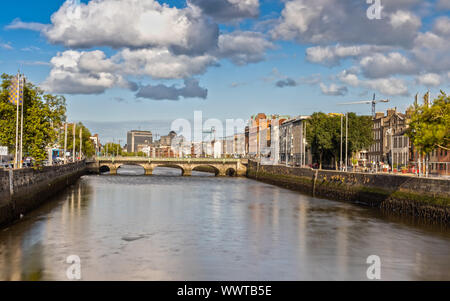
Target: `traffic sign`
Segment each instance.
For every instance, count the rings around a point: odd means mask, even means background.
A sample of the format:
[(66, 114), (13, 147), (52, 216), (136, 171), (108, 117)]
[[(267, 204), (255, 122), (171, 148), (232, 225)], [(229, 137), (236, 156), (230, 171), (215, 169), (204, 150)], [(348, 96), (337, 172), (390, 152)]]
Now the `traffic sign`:
[(0, 146), (0, 156), (7, 156), (8, 154), (8, 147), (6, 146)]

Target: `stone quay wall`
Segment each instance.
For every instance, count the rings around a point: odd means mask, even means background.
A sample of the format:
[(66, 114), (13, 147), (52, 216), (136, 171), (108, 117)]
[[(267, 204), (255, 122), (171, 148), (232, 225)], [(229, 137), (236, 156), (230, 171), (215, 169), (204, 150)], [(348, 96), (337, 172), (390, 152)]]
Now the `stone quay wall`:
[(450, 224), (450, 180), (444, 179), (422, 178), (411, 176), (363, 173), (350, 173), (334, 171), (287, 167), (279, 165), (274, 166), (260, 165), (253, 161), (249, 161), (247, 177), (254, 179), (299, 191), (315, 196), (330, 199), (350, 202), (379, 208), (400, 215), (414, 216), (429, 221)]
[(0, 170), (0, 226), (4, 226), (19, 218), (21, 214), (24, 214), (37, 207), (54, 195), (75, 182), (81, 176), (85, 173), (86, 165), (84, 161), (65, 165), (46, 167), (40, 170), (29, 169), (7, 170)]

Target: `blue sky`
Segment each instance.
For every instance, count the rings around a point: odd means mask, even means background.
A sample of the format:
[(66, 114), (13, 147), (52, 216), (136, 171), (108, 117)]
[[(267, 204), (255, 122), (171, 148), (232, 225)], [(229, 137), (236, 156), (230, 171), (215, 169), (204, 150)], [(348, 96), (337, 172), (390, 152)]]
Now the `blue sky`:
[[(366, 15), (367, 4), (365, 0), (292, 0), (286, 1), (264, 0), (222, 0), (156, 1), (112, 0), (82, 1), (81, 7), (76, 1), (39, 1), (4, 2), (0, 11), (0, 72), (14, 74), (20, 68), (30, 80), (52, 93), (66, 95), (69, 120), (84, 120), (94, 131), (105, 132), (104, 139), (123, 138), (126, 132), (119, 124), (126, 121), (127, 126), (146, 128), (164, 134), (172, 120), (179, 118), (192, 119), (194, 110), (202, 110), (205, 118), (246, 118), (258, 112), (303, 115), (317, 111), (332, 112), (354, 111), (360, 114), (370, 114), (369, 105), (340, 106), (339, 103), (369, 99), (373, 93), (392, 102), (388, 105), (379, 105), (379, 111), (394, 107), (404, 110), (412, 101), (415, 94), (430, 90), (435, 96), (440, 89), (448, 90), (450, 78), (449, 40), (450, 36), (450, 0), (422, 1), (415, 0), (381, 1), (383, 8), (380, 20), (369, 20)], [(125, 22), (122, 26), (111, 25), (107, 18)]]

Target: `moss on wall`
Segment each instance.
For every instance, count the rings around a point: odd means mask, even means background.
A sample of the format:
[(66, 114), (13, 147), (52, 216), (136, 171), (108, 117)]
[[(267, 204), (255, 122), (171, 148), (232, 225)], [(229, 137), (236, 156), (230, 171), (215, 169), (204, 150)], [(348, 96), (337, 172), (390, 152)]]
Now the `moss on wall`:
[(367, 174), (357, 174), (323, 171), (313, 171), (309, 169), (292, 168), (281, 166), (258, 166), (253, 162), (249, 162), (247, 177), (312, 195), (335, 200), (346, 201), (378, 208), (402, 215), (411, 215), (433, 220), (450, 225), (450, 197), (449, 192), (446, 188), (450, 181), (446, 180), (422, 179), (404, 177), (400, 178), (389, 175)]

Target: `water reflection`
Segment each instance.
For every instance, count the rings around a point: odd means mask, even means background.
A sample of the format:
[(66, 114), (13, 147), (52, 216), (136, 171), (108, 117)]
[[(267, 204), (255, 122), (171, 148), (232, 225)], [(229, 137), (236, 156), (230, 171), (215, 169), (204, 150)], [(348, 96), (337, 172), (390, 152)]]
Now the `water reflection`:
[(117, 170), (117, 174), (119, 175), (126, 176), (140, 176), (145, 175), (145, 170), (143, 167), (135, 165), (123, 165)]
[[(117, 170), (117, 174), (121, 176), (141, 176), (145, 175), (145, 170), (143, 167), (135, 165), (123, 165)], [(168, 177), (173, 176), (182, 176), (183, 171), (179, 168), (173, 167), (158, 167), (153, 170), (153, 176), (164, 176)], [(214, 177), (216, 174), (208, 172), (192, 171), (192, 176), (197, 177)], [(104, 174), (110, 174), (108, 172)]]
[(384, 280), (450, 280), (450, 233), (438, 227), (413, 224), (384, 215), (378, 211), (349, 204), (312, 198), (287, 190), (246, 179), (203, 177), (177, 177), (175, 169), (160, 169), (160, 174), (154, 177), (130, 176), (86, 176), (59, 196), (11, 227), (0, 232), (0, 280), (65, 280), (66, 257), (74, 254), (80, 256), (82, 263), (82, 276), (84, 280), (366, 280), (366, 260), (369, 255), (379, 255), (382, 260), (382, 276)]

